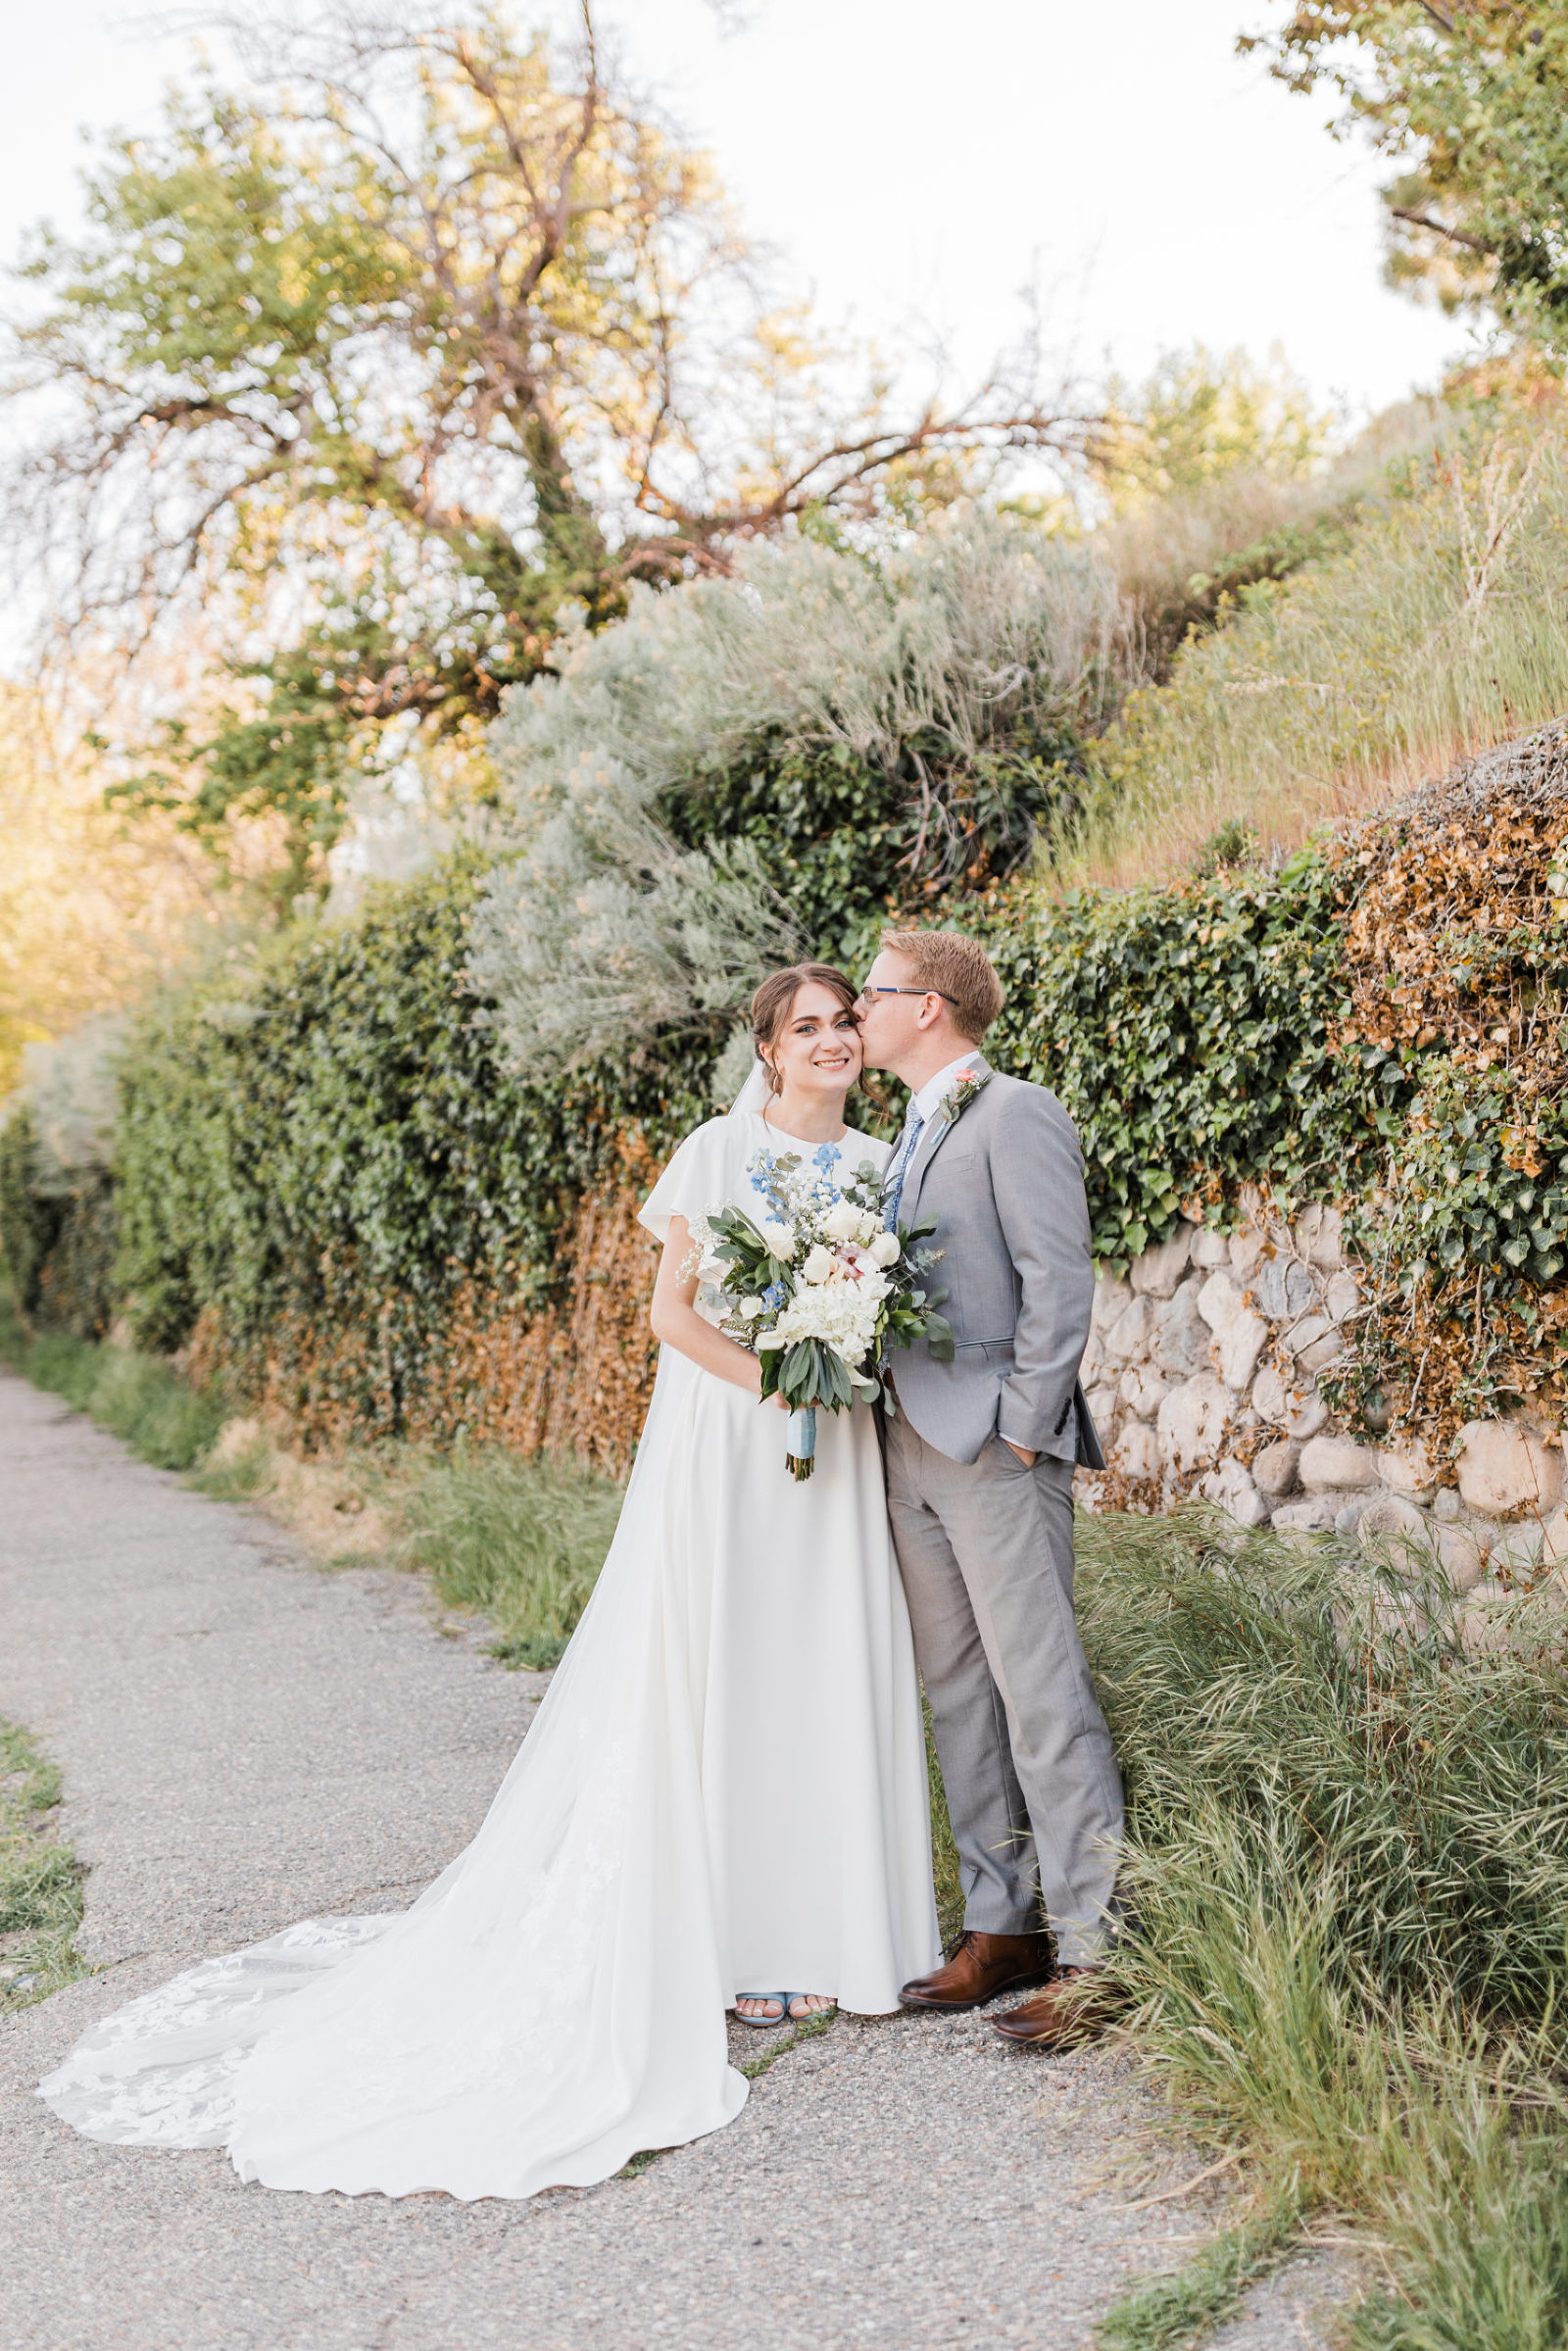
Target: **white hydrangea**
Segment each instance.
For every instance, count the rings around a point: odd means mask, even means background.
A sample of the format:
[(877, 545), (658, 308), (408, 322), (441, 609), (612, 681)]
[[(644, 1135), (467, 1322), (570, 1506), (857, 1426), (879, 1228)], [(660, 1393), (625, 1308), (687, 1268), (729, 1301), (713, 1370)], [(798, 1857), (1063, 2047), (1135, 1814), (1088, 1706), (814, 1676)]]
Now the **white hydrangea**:
[(812, 1338), (831, 1347), (852, 1370), (858, 1370), (873, 1348), (879, 1308), (888, 1287), (880, 1274), (867, 1274), (858, 1281), (838, 1280), (813, 1285), (798, 1293), (783, 1309), (772, 1331), (760, 1342), (760, 1346), (787, 1347)]

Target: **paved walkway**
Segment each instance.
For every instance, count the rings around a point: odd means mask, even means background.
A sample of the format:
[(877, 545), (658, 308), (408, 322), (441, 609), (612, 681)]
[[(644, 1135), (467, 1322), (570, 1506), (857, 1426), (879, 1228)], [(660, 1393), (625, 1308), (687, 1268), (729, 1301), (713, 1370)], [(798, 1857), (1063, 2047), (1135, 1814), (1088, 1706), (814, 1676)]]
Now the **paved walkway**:
[[(1054, 2063), (1004, 2049), (978, 2018), (850, 2023), (781, 2057), (729, 2131), (661, 2158), (639, 2178), (514, 2204), (290, 2196), (239, 2184), (221, 2154), (102, 2148), (72, 2135), (29, 2092), (84, 2025), (189, 1962), (312, 1914), (404, 1904), (474, 1832), (542, 1688), (442, 1632), (416, 1582), (372, 1571), (319, 1573), (263, 1517), (195, 1495), (23, 1382), (0, 1374), (0, 1711), (28, 1725), (66, 1775), (65, 1833), (90, 1867), (83, 1950), (103, 1972), (0, 2024), (0, 2351), (637, 2351), (669, 2344), (683, 2351), (932, 2351), (965, 2343), (1088, 2351), (1095, 2318), (1127, 2273), (1173, 2265), (1213, 2221), (1200, 2196), (1129, 2214), (1117, 2159), (1150, 2154), (1148, 2106), (1114, 2061), (1095, 2052)], [(1220, 2341), (1226, 2351), (1296, 2351), (1320, 2339), (1304, 2316), (1323, 2282), (1311, 2270), (1288, 2278)], [(1169, 2178), (1193, 2166), (1177, 2147)]]

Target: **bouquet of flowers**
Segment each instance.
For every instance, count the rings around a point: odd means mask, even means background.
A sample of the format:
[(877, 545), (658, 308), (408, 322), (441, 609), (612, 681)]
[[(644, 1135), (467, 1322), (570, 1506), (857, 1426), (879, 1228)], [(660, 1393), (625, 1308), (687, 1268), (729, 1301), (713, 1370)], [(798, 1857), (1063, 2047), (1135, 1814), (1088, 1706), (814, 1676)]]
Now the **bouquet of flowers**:
[(817, 1409), (845, 1410), (858, 1394), (873, 1401), (882, 1392), (877, 1372), (890, 1347), (924, 1337), (939, 1359), (952, 1360), (954, 1333), (938, 1309), (948, 1294), (927, 1287), (927, 1275), (942, 1253), (919, 1246), (936, 1222), (932, 1217), (893, 1232), (884, 1228), (879, 1171), (866, 1161), (842, 1186), (835, 1180), (836, 1152), (826, 1145), (807, 1163), (796, 1153), (760, 1152), (748, 1171), (760, 1204), (756, 1216), (730, 1205), (707, 1216), (700, 1272), (716, 1285), (724, 1331), (760, 1356), (763, 1398), (780, 1393), (791, 1408), (785, 1464), (798, 1481), (812, 1475)]

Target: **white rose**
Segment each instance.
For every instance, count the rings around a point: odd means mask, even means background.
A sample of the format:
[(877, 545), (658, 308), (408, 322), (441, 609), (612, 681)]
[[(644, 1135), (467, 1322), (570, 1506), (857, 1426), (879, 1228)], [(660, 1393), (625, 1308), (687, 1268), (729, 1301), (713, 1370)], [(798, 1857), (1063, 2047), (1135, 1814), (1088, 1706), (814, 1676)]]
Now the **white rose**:
[(828, 1250), (818, 1246), (812, 1249), (804, 1261), (801, 1270), (803, 1279), (808, 1283), (818, 1284), (826, 1282), (834, 1269), (835, 1260)]
[(821, 1219), (821, 1229), (829, 1238), (840, 1241), (851, 1241), (858, 1238), (862, 1213), (851, 1201), (840, 1199)]
[(740, 1302), (739, 1313), (744, 1319), (751, 1320), (758, 1318), (763, 1313), (762, 1299), (756, 1297), (747, 1297)]
[(856, 1237), (862, 1245), (872, 1245), (884, 1231), (881, 1216), (873, 1211), (867, 1210), (861, 1212)]
[(790, 1261), (793, 1257), (796, 1246), (795, 1235), (789, 1227), (776, 1219), (768, 1219), (760, 1225), (760, 1232), (772, 1257), (781, 1262)]
[(900, 1254), (900, 1245), (896, 1234), (884, 1230), (870, 1243), (867, 1253), (871, 1263), (880, 1269), (889, 1268), (897, 1262)]

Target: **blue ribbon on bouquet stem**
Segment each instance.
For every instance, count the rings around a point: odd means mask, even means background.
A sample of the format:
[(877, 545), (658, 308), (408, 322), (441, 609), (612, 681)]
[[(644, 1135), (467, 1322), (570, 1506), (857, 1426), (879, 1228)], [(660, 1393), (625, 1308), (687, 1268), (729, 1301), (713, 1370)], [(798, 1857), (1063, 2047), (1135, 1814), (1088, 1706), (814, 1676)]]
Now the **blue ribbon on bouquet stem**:
[(812, 1404), (797, 1408), (789, 1414), (786, 1464), (798, 1483), (813, 1475), (816, 1435), (816, 1409)]

